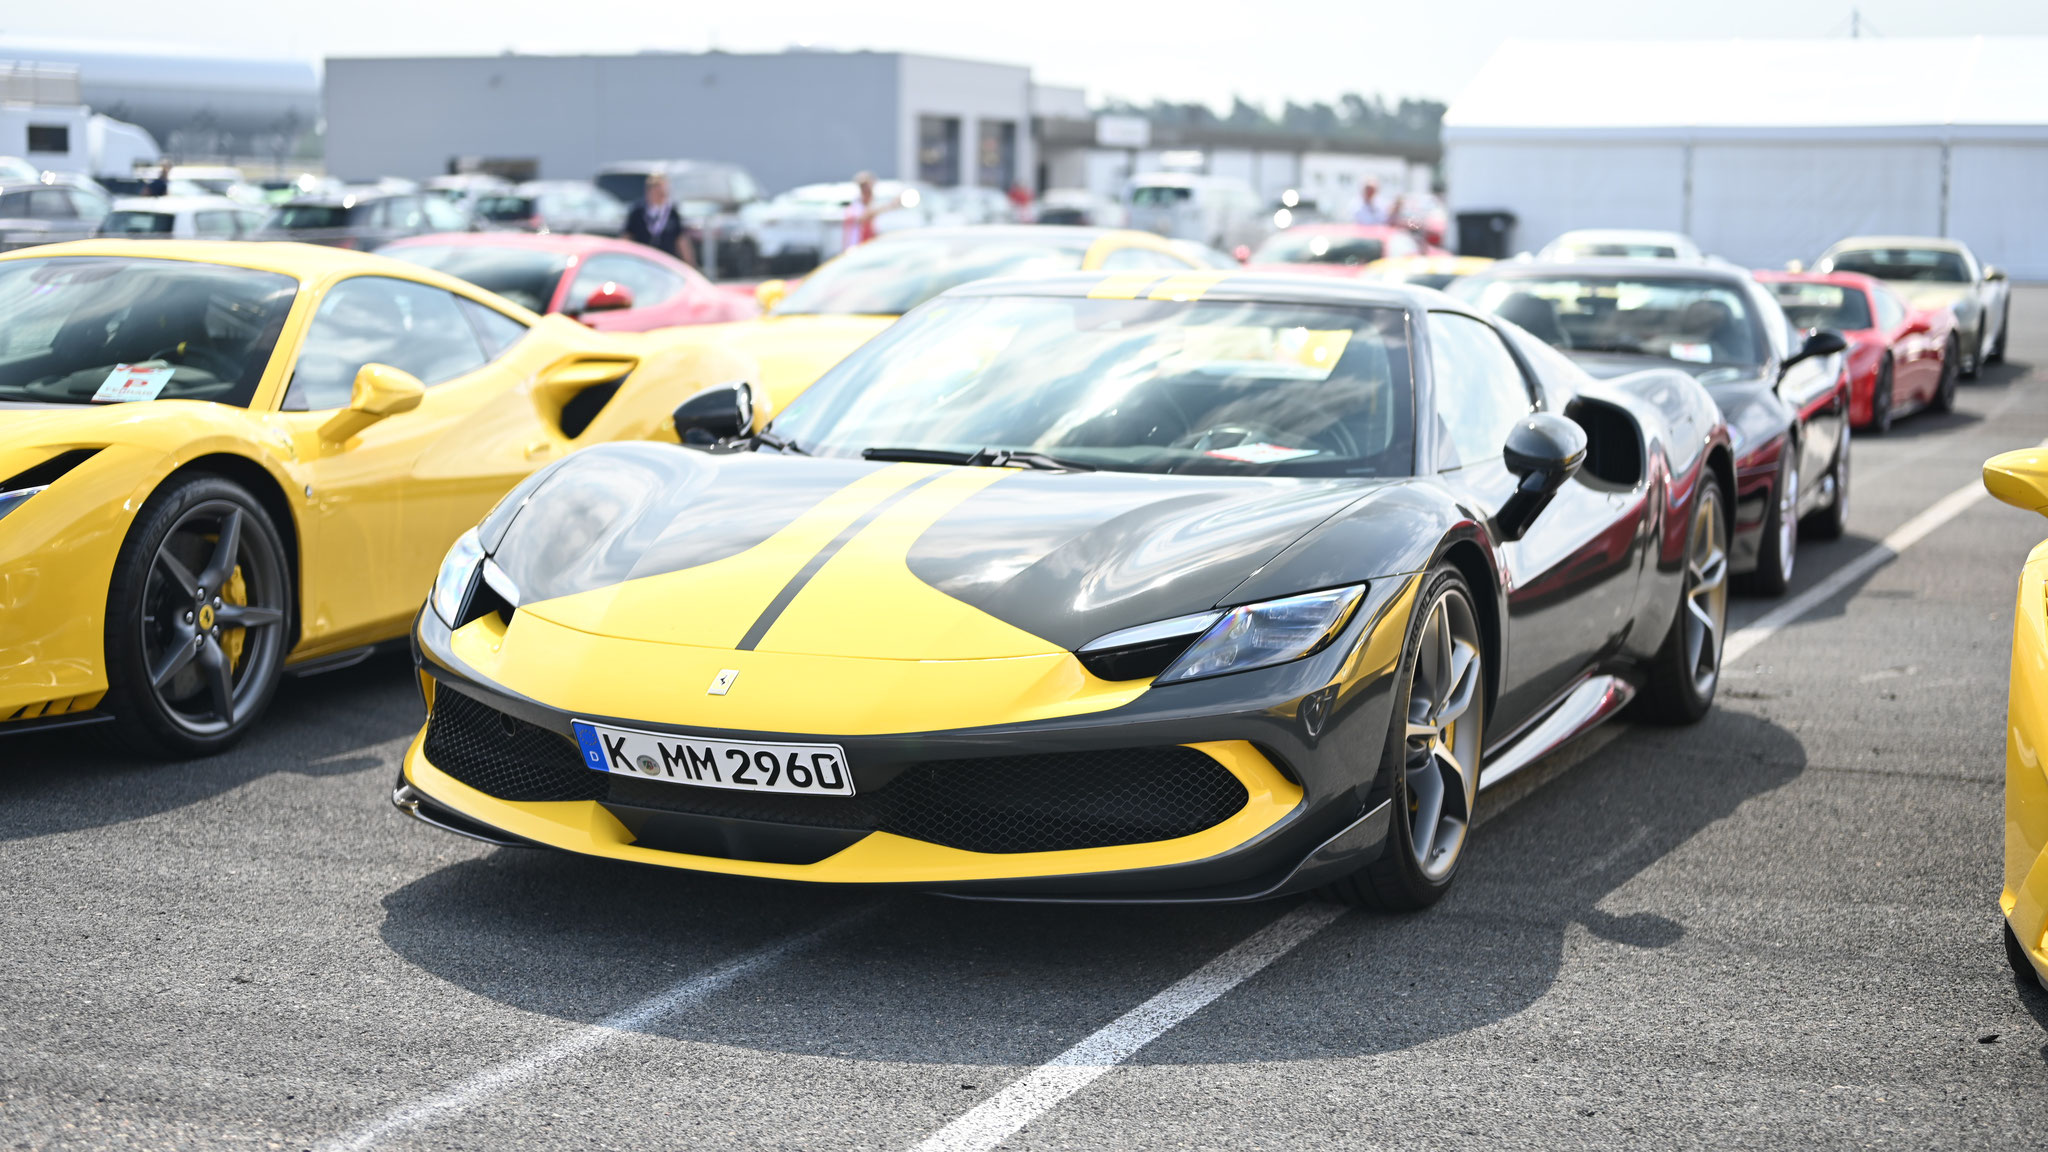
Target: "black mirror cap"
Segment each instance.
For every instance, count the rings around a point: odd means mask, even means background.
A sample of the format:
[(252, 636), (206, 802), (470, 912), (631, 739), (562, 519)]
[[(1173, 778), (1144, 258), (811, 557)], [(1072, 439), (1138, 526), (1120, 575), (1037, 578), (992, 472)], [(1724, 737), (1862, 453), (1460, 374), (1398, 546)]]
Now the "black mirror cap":
[(688, 398), (675, 408), (672, 418), (679, 441), (684, 444), (708, 445), (750, 431), (754, 412), (750, 385), (743, 381), (707, 389)]
[(1820, 328), (1809, 334), (1800, 351), (1804, 357), (1831, 355), (1845, 351), (1849, 346), (1847, 339), (1839, 331), (1829, 328)]
[(1585, 462), (1588, 446), (1586, 433), (1580, 425), (1565, 417), (1550, 412), (1535, 412), (1521, 419), (1510, 429), (1503, 448), (1504, 463), (1511, 472), (1525, 480), (1533, 476), (1541, 477), (1546, 490), (1553, 490), (1564, 483)]

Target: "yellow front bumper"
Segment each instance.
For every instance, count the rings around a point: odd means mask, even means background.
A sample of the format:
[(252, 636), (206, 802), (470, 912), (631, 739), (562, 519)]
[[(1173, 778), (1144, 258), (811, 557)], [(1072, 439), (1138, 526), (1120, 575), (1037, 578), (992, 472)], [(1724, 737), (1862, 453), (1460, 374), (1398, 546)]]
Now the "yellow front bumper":
[(2000, 898), (2001, 908), (2039, 975), (2048, 980), (2048, 765), (2043, 762), (2044, 741), (2048, 741), (2048, 542), (2035, 548), (2022, 573), (2016, 607), (2011, 661), (2007, 732), (2004, 883)]

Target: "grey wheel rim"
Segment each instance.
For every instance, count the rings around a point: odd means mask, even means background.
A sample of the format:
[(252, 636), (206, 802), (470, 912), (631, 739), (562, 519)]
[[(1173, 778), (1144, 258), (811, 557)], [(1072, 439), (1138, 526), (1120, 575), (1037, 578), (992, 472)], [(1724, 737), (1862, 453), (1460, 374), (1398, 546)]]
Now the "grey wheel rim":
[(1441, 880), (1454, 869), (1466, 840), (1476, 799), (1484, 714), (1483, 659), (1474, 609), (1464, 594), (1455, 588), (1447, 589), (1430, 604), (1420, 636), (1407, 711), (1404, 767), (1411, 833), (1410, 846), (1417, 867), (1428, 880)]
[(1832, 475), (1831, 509), (1835, 522), (1846, 525), (1850, 499), (1849, 486), (1851, 467), (1851, 430), (1846, 420), (1842, 426), (1837, 460)]
[(1702, 499), (1692, 527), (1684, 589), (1684, 633), (1688, 666), (1696, 694), (1705, 699), (1717, 682), (1726, 618), (1728, 567), (1726, 549), (1726, 533), (1718, 500), (1710, 494)]
[(275, 673), (282, 654), (284, 608), (281, 564), (248, 525), (249, 512), (230, 500), (208, 500), (186, 510), (157, 548), (144, 583), (140, 640), (149, 689), (166, 719), (192, 736), (224, 734), (246, 717)]
[[(1789, 584), (1795, 567), (1797, 539), (1798, 476), (1796, 464), (1787, 466), (1780, 494), (1778, 534), (1780, 579)], [(1797, 452), (1796, 445), (1791, 451)]]

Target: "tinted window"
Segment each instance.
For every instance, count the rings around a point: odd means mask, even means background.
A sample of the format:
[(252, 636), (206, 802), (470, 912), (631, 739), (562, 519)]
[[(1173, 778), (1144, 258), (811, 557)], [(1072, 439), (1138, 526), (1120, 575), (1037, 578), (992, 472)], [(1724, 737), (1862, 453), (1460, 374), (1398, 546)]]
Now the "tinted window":
[(1832, 270), (1862, 273), (1881, 279), (1960, 283), (1970, 282), (1971, 278), (1967, 262), (1961, 254), (1952, 250), (1917, 248), (1890, 248), (1853, 250), (1838, 252), (1831, 258)]
[(1521, 369), (1491, 327), (1470, 317), (1448, 313), (1431, 313), (1429, 328), (1433, 387), (1440, 442), (1438, 467), (1451, 468), (1500, 456), (1507, 433), (1516, 420), (1534, 408)]
[(618, 253), (600, 253), (583, 261), (564, 301), (565, 310), (580, 311), (588, 298), (608, 282), (616, 282), (631, 293), (635, 309), (665, 303), (684, 290), (688, 283), (681, 275), (648, 261)]
[(476, 203), (476, 213), (484, 219), (496, 222), (523, 222), (535, 215), (536, 211), (534, 198), (515, 195), (498, 195), (479, 198)]
[(1718, 281), (1659, 277), (1558, 275), (1492, 279), (1470, 278), (1460, 282), (1457, 294), (1520, 326), (1547, 343), (1568, 351), (1625, 354), (1663, 358), (1698, 372), (1729, 365), (1757, 365), (1766, 358), (1742, 287)]
[(345, 227), (349, 222), (349, 210), (337, 205), (311, 204), (288, 204), (279, 208), (269, 222), (269, 227), (281, 229), (324, 229)]
[(457, 297), (458, 305), (475, 327), (488, 356), (495, 359), (529, 331), (525, 325), (493, 309), (465, 298)]
[(440, 289), (392, 278), (365, 276), (344, 280), (330, 289), (321, 303), (302, 346), (284, 407), (294, 410), (316, 410), (343, 407), (350, 401), (354, 377), (364, 364), (381, 363), (404, 370), (431, 386), (473, 370), (486, 362), (473, 327), (458, 308), (455, 297)]
[(30, 190), (27, 201), (29, 217), (43, 219), (75, 219), (80, 215), (68, 190), (52, 188)]
[(195, 235), (201, 238), (232, 239), (236, 234), (234, 213), (221, 209), (220, 211), (203, 211), (196, 213), (194, 223)]
[(22, 218), (29, 216), (29, 193), (24, 190), (0, 195), (0, 217)]
[(298, 282), (280, 274), (187, 261), (93, 257), (65, 257), (0, 261), (0, 365), (0, 399), (89, 404), (119, 365), (167, 369), (158, 397), (247, 404), (263, 374)]
[(394, 245), (378, 253), (445, 272), (505, 298), (535, 312), (548, 312), (568, 259), (564, 254), (538, 250), (478, 244)]
[(1132, 190), (1131, 201), (1134, 205), (1145, 206), (1171, 206), (1191, 199), (1193, 193), (1191, 188), (1183, 186), (1139, 186)]
[(174, 217), (168, 213), (132, 210), (122, 210), (111, 213), (102, 223), (102, 233), (109, 235), (170, 235), (174, 229)]
[(613, 172), (599, 175), (593, 183), (618, 199), (629, 204), (639, 201), (644, 194), (647, 174), (638, 172)]
[(1868, 299), (1860, 289), (1837, 284), (1793, 281), (1777, 281), (1768, 285), (1795, 329), (1832, 328), (1843, 330), (1867, 329), (1873, 326)]

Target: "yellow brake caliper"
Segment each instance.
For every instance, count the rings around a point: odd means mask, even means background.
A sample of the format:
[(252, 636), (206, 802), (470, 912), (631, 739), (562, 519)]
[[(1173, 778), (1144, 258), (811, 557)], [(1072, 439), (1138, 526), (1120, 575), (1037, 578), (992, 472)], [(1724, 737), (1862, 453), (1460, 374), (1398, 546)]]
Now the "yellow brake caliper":
[[(245, 630), (241, 628), (223, 629), (221, 640), (222, 647), (228, 658), (231, 670), (237, 667), (245, 642)], [(220, 594), (225, 604), (246, 605), (246, 587), (241, 568), (238, 564)]]

